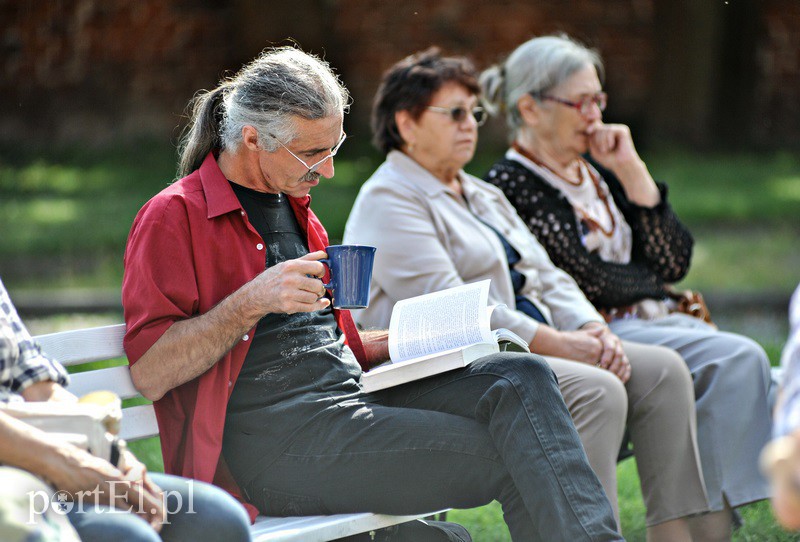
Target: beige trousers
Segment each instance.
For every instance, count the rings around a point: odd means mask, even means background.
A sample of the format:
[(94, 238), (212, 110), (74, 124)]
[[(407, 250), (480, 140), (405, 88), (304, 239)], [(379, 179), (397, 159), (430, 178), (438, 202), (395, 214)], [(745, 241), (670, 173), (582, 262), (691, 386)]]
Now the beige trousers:
[(693, 386), (691, 376), (682, 358), (672, 349), (623, 341), (623, 347), (631, 365), (631, 377), (625, 385), (611, 372), (587, 364), (558, 358), (545, 357), (558, 377), (560, 389), (571, 414), (591, 464), (606, 492), (619, 524), (616, 471), (616, 462), (626, 424), (633, 443), (646, 511), (646, 524), (650, 526), (708, 510), (708, 505), (697, 445)]

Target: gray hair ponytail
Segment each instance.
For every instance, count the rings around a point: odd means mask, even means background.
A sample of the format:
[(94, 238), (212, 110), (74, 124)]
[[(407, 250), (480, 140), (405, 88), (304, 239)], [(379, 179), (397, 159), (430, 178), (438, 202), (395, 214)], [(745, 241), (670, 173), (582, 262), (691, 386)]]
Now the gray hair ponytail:
[(588, 48), (564, 34), (534, 38), (522, 44), (510, 54), (504, 63), (493, 66), (482, 73), (479, 79), (487, 108), (492, 114), (505, 113), (507, 123), (512, 132), (511, 138), (522, 124), (522, 119), (517, 106), (519, 98), (528, 93), (544, 93), (562, 83), (577, 71), (588, 65), (595, 67), (602, 82), (604, 75), (602, 60), (596, 51)]
[(293, 117), (313, 120), (344, 114), (349, 107), (349, 93), (325, 61), (292, 47), (269, 49), (243, 68), (232, 78), (222, 81), (216, 89), (199, 93), (190, 103), (191, 117), (181, 141), (179, 153), (179, 177), (185, 176), (198, 168), (211, 150), (235, 150), (242, 141), (242, 129), (249, 124), (256, 129), (265, 151), (273, 151), (278, 147), (277, 138), (287, 144), (296, 137)]

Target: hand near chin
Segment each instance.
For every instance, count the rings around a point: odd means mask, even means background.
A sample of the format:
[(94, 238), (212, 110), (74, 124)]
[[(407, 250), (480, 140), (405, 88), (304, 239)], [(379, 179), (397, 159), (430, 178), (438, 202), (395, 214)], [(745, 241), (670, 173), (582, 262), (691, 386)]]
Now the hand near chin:
[(604, 167), (612, 171), (616, 174), (620, 168), (624, 168), (637, 163), (640, 159), (633, 143), (630, 130), (626, 125), (618, 124), (605, 124), (599, 122), (592, 124), (587, 130), (590, 155)]
[(591, 155), (600, 165), (614, 173), (622, 184), (629, 199), (634, 203), (643, 206), (652, 207), (660, 203), (660, 193), (644, 162), (640, 158), (634, 146), (630, 130), (626, 125), (618, 124), (604, 124), (598, 120), (587, 129), (589, 149)]

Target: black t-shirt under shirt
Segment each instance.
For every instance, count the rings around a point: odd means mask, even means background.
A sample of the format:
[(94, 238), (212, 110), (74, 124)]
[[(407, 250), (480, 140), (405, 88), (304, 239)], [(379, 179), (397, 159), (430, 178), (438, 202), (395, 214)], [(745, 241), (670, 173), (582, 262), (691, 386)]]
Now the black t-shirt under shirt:
[[(225, 459), (238, 483), (244, 485), (257, 475), (290, 443), (292, 434), (313, 417), (322, 414), (343, 396), (359, 392), (357, 383), (361, 370), (351, 351), (345, 347), (331, 308), (322, 311), (295, 314), (275, 313), (266, 314), (258, 323), (247, 355), (228, 403), (223, 448)], [(285, 195), (259, 192), (230, 183), (252, 225), (263, 239), (265, 247), (265, 269), (308, 253), (306, 239)]]

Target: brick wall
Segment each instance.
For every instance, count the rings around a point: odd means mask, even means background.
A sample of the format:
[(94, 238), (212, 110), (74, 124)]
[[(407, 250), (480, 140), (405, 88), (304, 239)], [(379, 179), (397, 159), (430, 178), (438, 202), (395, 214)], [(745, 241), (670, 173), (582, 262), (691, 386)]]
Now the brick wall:
[(215, 17), (225, 13), (210, 2), (203, 9), (187, 8), (189, 2), (154, 0), (65, 0), (53, 1), (1, 0), (0, 20), (4, 21), (0, 58), (0, 138), (4, 140), (80, 140), (99, 143), (106, 139), (158, 132), (162, 136), (178, 123), (177, 117), (188, 97), (187, 88), (196, 88), (219, 73), (224, 64), (225, 50), (208, 38), (213, 32)]
[(609, 65), (607, 86), (614, 96), (613, 106), (620, 114), (627, 115), (639, 110), (647, 95), (652, 75), (653, 46), (649, 37), (653, 23), (652, 0), (577, 0), (568, 4), (558, 1), (525, 2), (509, 0), (484, 1), (432, 0), (404, 0), (400, 3), (381, 0), (343, 0), (339, 3), (334, 32), (349, 38), (342, 42), (342, 64), (346, 82), (358, 99), (354, 106), (354, 115), (364, 116), (382, 72), (402, 57), (433, 44), (441, 46), (445, 53), (469, 55), (481, 69), (501, 59), (522, 42), (536, 35), (563, 31), (600, 50)]
[[(496, 61), (533, 35), (564, 31), (601, 51), (608, 69), (606, 86), (611, 98), (608, 116), (700, 145), (720, 138), (713, 130), (714, 119), (727, 113), (713, 82), (732, 79), (716, 75), (724, 46), (708, 49), (702, 40), (694, 39), (695, 49), (674, 60), (674, 48), (689, 47), (675, 36), (703, 37), (711, 46), (717, 35), (703, 30), (725, 9), (747, 4), (755, 14), (752, 66), (744, 76), (754, 78), (748, 90), (737, 97), (742, 109), (752, 108), (742, 129), (751, 143), (800, 146), (800, 2), (793, 0), (669, 0), (493, 0), (245, 0), (0, 0), (0, 141), (47, 142), (82, 141), (96, 144), (143, 135), (172, 138), (187, 100), (197, 89), (212, 87), (226, 70), (233, 71), (268, 45), (293, 37), (305, 48), (323, 55), (336, 67), (355, 97), (351, 123), (364, 122), (381, 73), (401, 57), (436, 43), (448, 54), (468, 54), (481, 68)], [(683, 123), (670, 123), (681, 112), (687, 117)], [(673, 59), (671, 71), (665, 69), (664, 57)], [(706, 21), (695, 18), (704, 5)], [(692, 71), (694, 80), (684, 77)]]
[(763, 33), (756, 52), (758, 75), (753, 107), (754, 114), (753, 133), (755, 139), (765, 145), (773, 145), (791, 141), (796, 149), (800, 144), (800, 3), (796, 0), (771, 0), (765, 3), (762, 19)]

